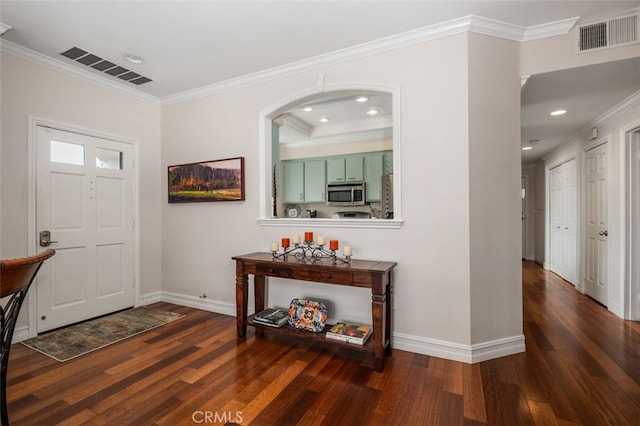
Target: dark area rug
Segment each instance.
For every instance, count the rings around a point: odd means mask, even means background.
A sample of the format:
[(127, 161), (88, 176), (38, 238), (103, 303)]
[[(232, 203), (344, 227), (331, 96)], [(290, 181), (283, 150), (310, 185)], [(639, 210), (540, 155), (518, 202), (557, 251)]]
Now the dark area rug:
[(48, 332), (37, 337), (23, 341), (24, 345), (62, 362), (69, 360), (171, 322), (183, 317), (184, 315), (149, 307), (137, 307)]

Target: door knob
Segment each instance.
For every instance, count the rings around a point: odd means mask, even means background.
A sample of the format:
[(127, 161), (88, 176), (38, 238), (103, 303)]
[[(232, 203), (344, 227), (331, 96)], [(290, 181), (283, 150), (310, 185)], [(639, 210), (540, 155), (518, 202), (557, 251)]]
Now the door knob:
[(608, 236), (608, 231), (607, 230), (599, 232), (599, 235), (602, 236)]
[(51, 245), (51, 244), (58, 243), (58, 241), (52, 241), (51, 238), (51, 232), (47, 230), (43, 231), (41, 231), (39, 235), (39, 243), (41, 247), (47, 247)]

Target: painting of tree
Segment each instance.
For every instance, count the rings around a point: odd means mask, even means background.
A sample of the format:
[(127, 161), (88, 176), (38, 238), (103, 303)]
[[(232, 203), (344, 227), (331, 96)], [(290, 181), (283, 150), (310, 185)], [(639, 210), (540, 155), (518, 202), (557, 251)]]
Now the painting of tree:
[(221, 201), (244, 201), (244, 157), (238, 157), (227, 159), (168, 166), (168, 175), (169, 203), (196, 202)]

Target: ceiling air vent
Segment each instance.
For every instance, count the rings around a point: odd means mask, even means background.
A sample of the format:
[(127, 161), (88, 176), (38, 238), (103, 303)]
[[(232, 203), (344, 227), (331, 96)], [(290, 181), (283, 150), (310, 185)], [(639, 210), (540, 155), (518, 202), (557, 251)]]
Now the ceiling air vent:
[(60, 53), (60, 55), (101, 72), (118, 78), (136, 85), (141, 85), (152, 81), (152, 79), (141, 75), (117, 64), (102, 58), (77, 47), (73, 47)]
[(578, 31), (578, 53), (594, 50), (630, 44), (638, 43), (638, 14), (632, 14), (603, 21), (579, 26)]

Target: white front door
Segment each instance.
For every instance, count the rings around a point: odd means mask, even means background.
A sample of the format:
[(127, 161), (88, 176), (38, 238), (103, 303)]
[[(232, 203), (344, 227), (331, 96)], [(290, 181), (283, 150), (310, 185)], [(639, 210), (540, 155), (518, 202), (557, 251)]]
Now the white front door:
[(608, 227), (608, 157), (607, 153), (608, 145), (605, 143), (587, 151), (585, 155), (586, 184), (585, 197), (586, 210), (585, 215), (586, 252), (585, 267), (585, 293), (606, 306), (608, 305), (608, 284), (609, 264)]
[[(129, 144), (37, 126), (36, 131), (37, 168), (36, 183), (36, 227), (41, 248), (48, 247), (56, 249), (56, 255), (46, 263), (47, 273), (43, 273), (38, 281), (37, 292), (38, 333), (132, 306), (134, 302), (133, 222), (133, 146)], [(47, 244), (46, 232), (50, 233), (51, 245)]]

